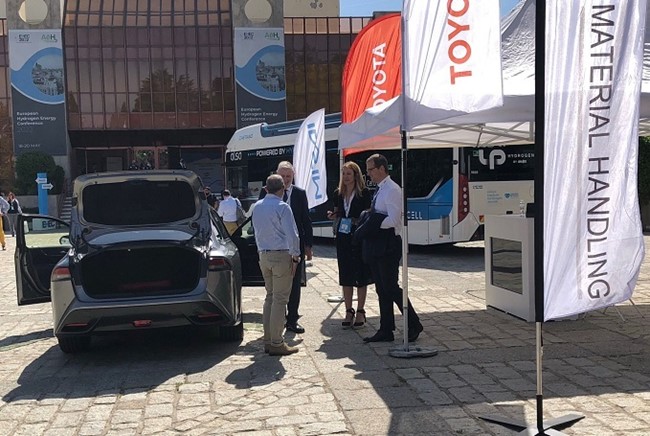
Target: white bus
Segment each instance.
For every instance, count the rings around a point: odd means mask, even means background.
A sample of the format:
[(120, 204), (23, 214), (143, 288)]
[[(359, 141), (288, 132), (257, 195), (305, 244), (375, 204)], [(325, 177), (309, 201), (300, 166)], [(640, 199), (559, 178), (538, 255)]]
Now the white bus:
[[(533, 144), (493, 147), (471, 147), (421, 148), (408, 150), (407, 179), (407, 213), (410, 244), (423, 245), (469, 241), (483, 238), (483, 223), (486, 215), (519, 214), (521, 204), (533, 203), (534, 155)], [(228, 186), (239, 193), (246, 203), (256, 200), (266, 177), (276, 168), (278, 162), (292, 159), (294, 141), (302, 120), (271, 124), (258, 124), (239, 129), (229, 142), (226, 157), (226, 175)], [(339, 181), (341, 161), (337, 145), (340, 114), (326, 115), (326, 149), (328, 192), (330, 198)], [(393, 149), (363, 151), (346, 156), (345, 161), (354, 160), (364, 170), (366, 157), (379, 151), (388, 158), (392, 179), (401, 182), (400, 166), (401, 150)], [(325, 213), (333, 204), (324, 204), (310, 211), (314, 228), (314, 236), (333, 237), (331, 222), (326, 219)], [(374, 188), (368, 178), (368, 188)]]

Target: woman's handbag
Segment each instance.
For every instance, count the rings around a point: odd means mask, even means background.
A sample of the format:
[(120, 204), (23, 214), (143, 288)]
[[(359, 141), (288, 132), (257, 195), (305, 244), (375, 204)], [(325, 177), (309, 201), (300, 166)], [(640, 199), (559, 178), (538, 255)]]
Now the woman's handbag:
[(246, 212), (244, 212), (244, 208), (239, 204), (237, 206), (237, 225), (240, 226), (246, 221)]
[(336, 237), (338, 232), (338, 230), (340, 223), (341, 219), (342, 218), (338, 217), (333, 220), (332, 230), (334, 237)]
[(245, 213), (241, 205), (238, 200), (237, 202), (236, 217), (236, 221), (238, 226), (242, 224), (246, 221), (247, 218)]

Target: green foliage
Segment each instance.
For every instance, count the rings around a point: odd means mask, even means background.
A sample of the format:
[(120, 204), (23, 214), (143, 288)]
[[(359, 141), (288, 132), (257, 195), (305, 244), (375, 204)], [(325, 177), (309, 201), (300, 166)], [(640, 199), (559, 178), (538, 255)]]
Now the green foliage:
[(61, 166), (56, 165), (52, 157), (41, 152), (29, 152), (19, 156), (16, 161), (16, 171), (17, 175), (16, 182), (16, 195), (37, 195), (37, 185), (35, 181), (38, 172), (43, 172), (47, 173), (48, 183), (52, 183), (54, 187), (50, 190), (49, 194), (60, 194), (63, 187), (65, 172)]
[(13, 145), (12, 134), (12, 121), (7, 104), (7, 100), (3, 99), (0, 102), (0, 190), (6, 192), (12, 190), (14, 183)]
[(131, 109), (132, 112), (173, 112), (177, 111), (190, 112), (198, 111), (201, 97), (194, 80), (185, 75), (181, 75), (177, 78), (173, 75), (165, 68), (155, 71), (141, 82), (140, 89), (138, 94)]

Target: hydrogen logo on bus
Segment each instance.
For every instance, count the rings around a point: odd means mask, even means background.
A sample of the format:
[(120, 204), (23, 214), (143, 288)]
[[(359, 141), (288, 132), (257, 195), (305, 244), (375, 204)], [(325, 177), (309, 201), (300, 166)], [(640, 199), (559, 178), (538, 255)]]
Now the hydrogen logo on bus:
[(485, 165), (489, 165), (489, 169), (494, 170), (497, 165), (502, 165), (506, 159), (506, 155), (504, 151), (499, 149), (494, 149), (490, 151), (487, 160), (484, 155), (485, 150), (481, 149), (479, 152), (479, 160), (481, 164)]
[(320, 171), (317, 166), (319, 158), (320, 152), (320, 148), (317, 139), (317, 133), (316, 128), (314, 123), (310, 123), (308, 126), (308, 135), (309, 139), (312, 144), (311, 176), (311, 179), (315, 186), (316, 190), (314, 197), (316, 199), (320, 199), (324, 196), (320, 191)]

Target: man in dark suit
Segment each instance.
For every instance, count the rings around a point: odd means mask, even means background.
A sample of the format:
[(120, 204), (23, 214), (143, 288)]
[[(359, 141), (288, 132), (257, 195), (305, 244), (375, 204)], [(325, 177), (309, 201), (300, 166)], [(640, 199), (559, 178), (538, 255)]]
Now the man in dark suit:
[[(298, 312), (299, 308), (301, 293), (301, 282), (305, 259), (312, 259), (313, 234), (313, 230), (309, 214), (308, 202), (306, 192), (297, 186), (293, 185), (294, 173), (293, 165), (287, 161), (279, 162), (276, 172), (283, 178), (285, 189), (283, 200), (290, 205), (297, 226), (300, 242), (300, 247), (301, 255), (296, 274), (294, 275), (291, 292), (287, 307), (286, 330), (298, 333), (304, 333), (305, 329), (297, 322), (300, 317)], [(263, 188), (260, 193), (260, 199), (264, 198), (267, 192)]]

